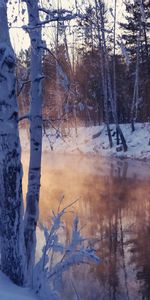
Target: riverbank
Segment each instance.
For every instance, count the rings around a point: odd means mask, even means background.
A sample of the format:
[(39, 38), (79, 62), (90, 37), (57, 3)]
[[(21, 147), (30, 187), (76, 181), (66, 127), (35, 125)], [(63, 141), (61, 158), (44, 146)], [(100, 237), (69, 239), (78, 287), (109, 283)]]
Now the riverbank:
[[(131, 159), (148, 160), (150, 159), (150, 123), (136, 123), (135, 126), (135, 131), (132, 133), (130, 124), (125, 124), (121, 125), (122, 130), (126, 140), (128, 148), (128, 152), (124, 152), (122, 149), (118, 149), (116, 143), (115, 126), (113, 125), (110, 126), (113, 139), (113, 146), (110, 150), (108, 139), (106, 127), (105, 125), (89, 127), (81, 127), (76, 129), (72, 127), (69, 132), (66, 129), (63, 133), (63, 137), (60, 132), (53, 129), (45, 131), (47, 132), (43, 136), (43, 152), (49, 152), (53, 151), (57, 153), (63, 153), (86, 154), (99, 154), (104, 157), (129, 158)], [(25, 129), (21, 129), (21, 141), (22, 147), (24, 151), (29, 151), (29, 144), (27, 130)]]

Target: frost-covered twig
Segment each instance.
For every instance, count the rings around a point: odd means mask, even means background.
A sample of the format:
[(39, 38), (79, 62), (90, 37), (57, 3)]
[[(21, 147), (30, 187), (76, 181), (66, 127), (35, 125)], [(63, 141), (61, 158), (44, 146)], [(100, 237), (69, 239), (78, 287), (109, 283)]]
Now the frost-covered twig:
[[(77, 201), (76, 199), (73, 203), (68, 205), (60, 211), (60, 204), (57, 211), (57, 215), (53, 212), (52, 220), (52, 224), (49, 229), (43, 226), (40, 226), (44, 232), (45, 244), (42, 251), (42, 255), (39, 261), (36, 265), (34, 271), (34, 279), (33, 277), (34, 286), (38, 294), (43, 296), (47, 289), (53, 293), (53, 282), (59, 278), (62, 278), (63, 273), (68, 270), (73, 266), (76, 265), (94, 263), (99, 263), (99, 259), (96, 254), (96, 252), (92, 244), (89, 240), (81, 235), (81, 231), (79, 228), (79, 221), (78, 217), (75, 217), (72, 227), (70, 240), (67, 244), (60, 242), (60, 230), (62, 236), (62, 228), (65, 233), (65, 227), (64, 223), (62, 219), (64, 215), (67, 211), (69, 207), (73, 205)], [(59, 261), (57, 256), (57, 262), (54, 263), (54, 257), (56, 253), (59, 254)], [(45, 299), (50, 299), (45, 296), (44, 300)]]

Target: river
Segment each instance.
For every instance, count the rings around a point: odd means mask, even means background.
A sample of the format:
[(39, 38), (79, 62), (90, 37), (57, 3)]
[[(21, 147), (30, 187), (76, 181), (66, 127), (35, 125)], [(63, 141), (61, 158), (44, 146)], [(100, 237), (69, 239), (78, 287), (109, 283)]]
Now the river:
[[(43, 154), (42, 167), (41, 199), (40, 202), (40, 222), (47, 222), (52, 210), (56, 211), (63, 195), (62, 208), (77, 199), (78, 200), (72, 209), (79, 216), (84, 235), (96, 240), (95, 246), (101, 261), (99, 265), (90, 267), (77, 266), (69, 275), (72, 281), (66, 280), (63, 299), (68, 300), (73, 300), (75, 295), (74, 291), (75, 287), (81, 299), (86, 300), (150, 300), (150, 185), (150, 164), (146, 162), (127, 160), (105, 159), (98, 156), (82, 156), (50, 153), (52, 154)], [(24, 194), (26, 191), (28, 155), (23, 153), (24, 175)], [(70, 224), (72, 217), (72, 212), (67, 214), (66, 222)]]

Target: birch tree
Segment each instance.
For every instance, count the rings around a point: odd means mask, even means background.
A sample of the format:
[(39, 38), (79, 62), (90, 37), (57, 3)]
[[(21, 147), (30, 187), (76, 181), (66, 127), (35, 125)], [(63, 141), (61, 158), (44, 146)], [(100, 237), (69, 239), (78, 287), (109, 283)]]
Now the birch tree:
[[(26, 3), (27, 7), (29, 23), (25, 28), (29, 33), (31, 44), (31, 99), (29, 116), (30, 126), (30, 159), (28, 177), (28, 188), (26, 200), (25, 227), (24, 232), (25, 242), (27, 261), (27, 268), (29, 280), (30, 281), (32, 274), (32, 270), (34, 265), (36, 242), (36, 227), (38, 219), (39, 211), (40, 181), (41, 177), (41, 165), (42, 143), (42, 89), (41, 82), (43, 78), (42, 71), (42, 51), (48, 49), (43, 45), (42, 36), (42, 26), (50, 22), (62, 20), (62, 21), (69, 20), (77, 16), (71, 14), (73, 12), (62, 9), (52, 10), (54, 9), (47, 9), (39, 6), (39, 0), (21, 0)], [(40, 17), (40, 12), (44, 13), (47, 16), (42, 21)]]
[(140, 42), (141, 30), (139, 30), (139, 35), (137, 40), (137, 44), (136, 59), (135, 76), (134, 87), (132, 103), (131, 108), (131, 125), (132, 133), (135, 129), (135, 122), (137, 118), (138, 111), (139, 99), (139, 73), (140, 57)]
[[(107, 84), (108, 94), (108, 98), (110, 102), (111, 106), (112, 114), (116, 127), (116, 133), (121, 140), (123, 147), (124, 151), (127, 151), (127, 146), (125, 138), (119, 124), (117, 112), (117, 108), (116, 89), (116, 85), (115, 66), (115, 60), (114, 63), (114, 69), (113, 67), (114, 73), (114, 83), (113, 81), (114, 89), (114, 93), (113, 93), (111, 81), (111, 75), (110, 71), (109, 60), (108, 51), (106, 43), (106, 34), (104, 18), (104, 13), (103, 15), (104, 9), (104, 5), (103, 1), (99, 0), (98, 0), (100, 17), (101, 27), (102, 45), (104, 53), (104, 63), (106, 75)], [(116, 21), (116, 17), (114, 19), (114, 55), (115, 53), (115, 48), (116, 44), (115, 40), (115, 36), (116, 24), (115, 26)], [(115, 3), (115, 11), (116, 9), (116, 1)], [(116, 11), (115, 14), (116, 15)]]
[(31, 43), (31, 92), (29, 120), (30, 120), (30, 158), (28, 176), (28, 189), (26, 199), (25, 226), (24, 234), (25, 240), (27, 262), (27, 266), (29, 281), (32, 274), (32, 270), (34, 265), (35, 254), (36, 240), (36, 226), (38, 218), (39, 212), (39, 197), (40, 189), (41, 167), (42, 140), (42, 91), (41, 82), (43, 77), (42, 74), (42, 61), (41, 46), (42, 42), (41, 33), (41, 26), (38, 26), (39, 22), (39, 17), (38, 0), (25, 0), (27, 7), (28, 14), (29, 18), (29, 24), (27, 28), (29, 32)]
[(112, 139), (109, 122), (108, 102), (108, 97), (107, 84), (106, 75), (106, 71), (105, 67), (103, 63), (104, 61), (104, 57), (105, 55), (104, 50), (102, 46), (101, 28), (101, 24), (100, 23), (98, 11), (99, 9), (98, 5), (98, 1), (96, 0), (95, 1), (96, 19), (97, 31), (98, 41), (98, 45), (101, 58), (100, 61), (102, 81), (102, 85), (104, 98), (104, 106), (105, 118), (105, 122), (107, 127), (107, 131), (108, 135), (110, 148), (112, 148), (113, 144)]
[(7, 12), (7, 1), (0, 0), (0, 5), (0, 178), (0, 188), (1, 192), (0, 203), (0, 226), (1, 248), (1, 270), (13, 280), (17, 285), (22, 285), (24, 280), (25, 263), (24, 250), (23, 227), (23, 210), (22, 187), (22, 167), (20, 157), (21, 153), (18, 129), (18, 109), (15, 90), (16, 81), (15, 74), (15, 57), (10, 40), (8, 27)]
[(39, 10), (39, 0), (21, 0), (26, 3), (29, 19), (29, 25), (24, 28), (29, 32), (31, 43), (31, 100), (30, 111), (28, 115), (30, 122), (30, 158), (28, 180), (28, 190), (26, 200), (26, 210), (24, 220), (23, 219), (22, 181), (22, 172), (20, 142), (19, 138), (18, 125), (20, 118), (18, 118), (18, 109), (16, 96), (15, 57), (11, 44), (9, 35), (7, 15), (7, 7), (8, 1), (0, 0), (0, 91), (0, 120), (1, 124), (0, 129), (0, 176), (1, 181), (0, 188), (1, 192), (0, 207), (0, 212), (1, 260), (1, 269), (7, 275), (18, 285), (23, 285), (26, 279), (31, 283), (32, 273), (35, 258), (36, 236), (36, 226), (38, 218), (41, 169), (42, 137), (42, 91), (41, 82), (43, 78), (42, 71), (42, 52), (43, 47), (41, 33), (41, 26), (52, 20), (55, 21), (62, 17), (64, 21), (75, 17), (70, 12), (62, 10), (61, 13), (64, 17), (54, 10), (51, 16), (50, 11), (45, 11), (50, 17), (44, 21), (40, 21)]

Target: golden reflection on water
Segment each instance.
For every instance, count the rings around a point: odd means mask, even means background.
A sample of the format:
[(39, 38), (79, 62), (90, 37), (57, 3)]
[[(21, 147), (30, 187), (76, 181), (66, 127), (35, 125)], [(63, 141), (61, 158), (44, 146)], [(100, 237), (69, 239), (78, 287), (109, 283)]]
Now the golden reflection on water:
[[(111, 162), (95, 157), (73, 156), (52, 154), (43, 156), (40, 210), (40, 220), (46, 221), (51, 214), (51, 210), (57, 210), (62, 194), (66, 197), (62, 206), (66, 206), (79, 197), (79, 201), (75, 204), (75, 211), (79, 216), (81, 221), (81, 225), (85, 225), (83, 232), (88, 236), (97, 238), (96, 248), (102, 261), (98, 267), (86, 268), (80, 268), (80, 273), (77, 266), (74, 270), (74, 276), (76, 280), (81, 299), (88, 300), (100, 299), (109, 300), (135, 300), (150, 300), (150, 191), (150, 177), (149, 166), (145, 163), (126, 161), (115, 161)], [(27, 163), (28, 157), (24, 153), (23, 157), (24, 165), (24, 195), (26, 190), (27, 174)], [(74, 299), (68, 287), (66, 287), (67, 292), (64, 299)], [(68, 213), (66, 222), (70, 223), (72, 215)], [(89, 288), (86, 288), (87, 280)]]

